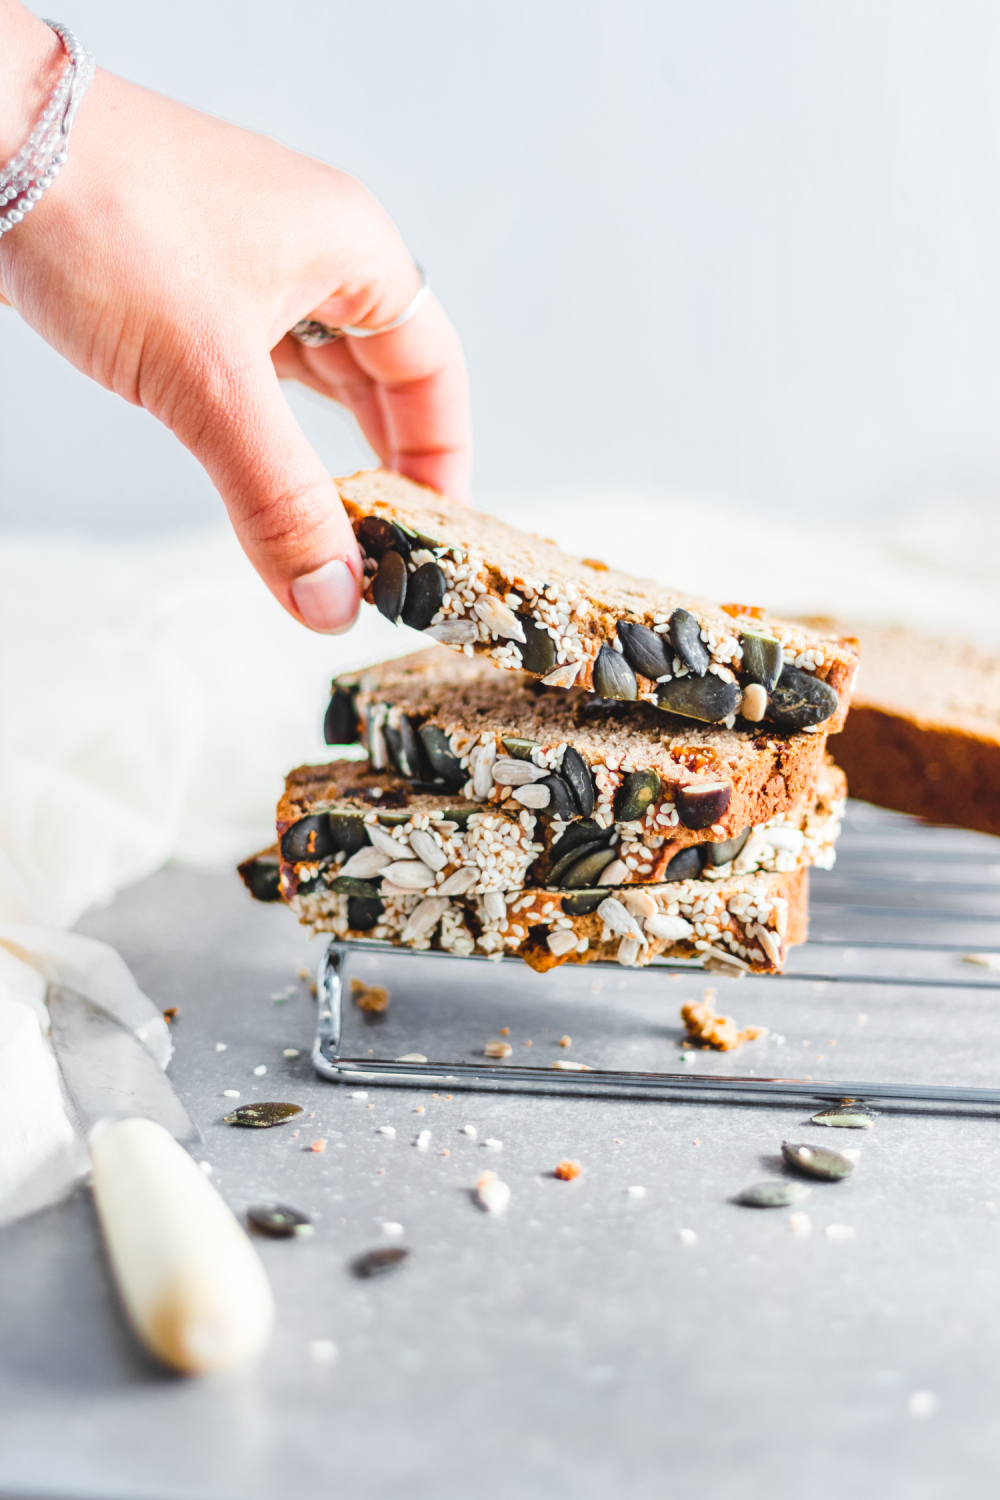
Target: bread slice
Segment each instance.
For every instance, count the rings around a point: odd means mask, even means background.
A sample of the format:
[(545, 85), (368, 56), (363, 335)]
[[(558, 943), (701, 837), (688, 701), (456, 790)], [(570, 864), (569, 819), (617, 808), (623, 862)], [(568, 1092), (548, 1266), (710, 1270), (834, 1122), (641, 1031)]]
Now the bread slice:
[(644, 700), (702, 723), (734, 723), (737, 712), (755, 723), (765, 719), (787, 728), (840, 727), (846, 714), (857, 656), (854, 642), (767, 617), (762, 609), (735, 604), (719, 606), (608, 568), (598, 560), (573, 558), (555, 545), (381, 469), (335, 480), (365, 558), (367, 599), (383, 612), (466, 654), (486, 654), (495, 666), (528, 672), (549, 686), (589, 688), (607, 699)]
[(852, 630), (861, 640), (864, 657), (850, 716), (832, 746), (850, 781), (853, 796), (884, 807), (995, 835), (1000, 833), (1000, 657), (951, 640), (918, 636), (906, 630), (862, 626)]
[[(443, 776), (454, 789), (496, 805), (509, 796), (538, 808), (545, 803), (544, 791), (526, 792), (497, 782), (515, 780), (508, 762), (523, 757), (526, 774), (550, 789), (549, 807), (563, 806), (565, 816), (592, 816), (604, 827), (627, 821), (635, 841), (649, 848), (672, 844), (674, 851), (704, 839), (725, 842), (801, 804), (813, 794), (825, 756), (826, 732), (780, 732), (761, 725), (729, 730), (667, 715), (644, 703), (608, 703), (579, 688), (553, 693), (523, 673), (498, 676), (484, 659), (458, 657), (437, 647), (373, 668), (335, 684), (331, 708), (340, 735), (361, 736), (376, 767), (394, 763), (421, 783)], [(564, 810), (571, 797), (576, 804), (572, 814)]]
[[(603, 829), (592, 819), (567, 822), (509, 803), (489, 806), (457, 794), (417, 791), (397, 773), (372, 770), (367, 762), (353, 760), (292, 771), (276, 816), (280, 850), (280, 896), (287, 900), (318, 898), (320, 910), (327, 893), (354, 897), (357, 911), (368, 910), (376, 923), (375, 905), (391, 897), (420, 892), (448, 897), (514, 891), (533, 886), (611, 894), (611, 889), (702, 878), (710, 885), (733, 874), (788, 873), (804, 865), (832, 866), (846, 790), (842, 773), (831, 764), (823, 767), (813, 796), (730, 845), (706, 842), (682, 850), (662, 840), (647, 850), (620, 824)], [(240, 871), (255, 896), (261, 884), (270, 890), (258, 856)]]
[(645, 966), (656, 957), (700, 959), (704, 966), (731, 974), (780, 972), (791, 944), (805, 941), (807, 925), (808, 869), (791, 872), (732, 877), (714, 884), (704, 880), (571, 894), (535, 888), (450, 898), (420, 893), (387, 897), (374, 920), (346, 895), (333, 892), (294, 897), (290, 903), (306, 927), (340, 937), (426, 949), (431, 947), (460, 955), (516, 956), (540, 972), (568, 963), (614, 960), (627, 967)]

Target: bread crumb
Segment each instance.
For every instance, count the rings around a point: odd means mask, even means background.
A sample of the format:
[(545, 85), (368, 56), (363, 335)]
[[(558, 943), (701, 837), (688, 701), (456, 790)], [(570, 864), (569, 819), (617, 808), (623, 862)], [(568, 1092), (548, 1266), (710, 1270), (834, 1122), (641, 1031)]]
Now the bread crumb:
[(325, 1151), (327, 1143), (325, 1138), (318, 1138), (313, 1141), (309, 1149), (311, 1152), (319, 1154)]
[(680, 1013), (690, 1039), (696, 1045), (717, 1050), (736, 1050), (745, 1042), (754, 1040), (767, 1035), (769, 1028), (752, 1026), (739, 1030), (734, 1018), (717, 1014), (713, 1006), (715, 990), (705, 989), (701, 1002), (690, 1001), (682, 1005)]
[(162, 1010), (163, 1018), (167, 1025), (172, 1024), (178, 1017), (180, 1013), (178, 1006), (172, 1006)]
[(352, 998), (360, 1010), (369, 1013), (380, 1014), (385, 1012), (388, 1006), (390, 997), (388, 988), (380, 985), (369, 986), (357, 978), (352, 976), (351, 983), (351, 992)]
[(509, 1186), (503, 1182), (492, 1172), (484, 1172), (477, 1181), (476, 1191), (479, 1204), (486, 1212), (501, 1213), (507, 1209), (511, 1195)]
[(510, 1028), (506, 1027), (502, 1027), (500, 1030), (500, 1036), (508, 1036), (510, 1033)]
[(578, 1160), (564, 1159), (556, 1167), (553, 1174), (558, 1180), (569, 1181), (575, 1179), (581, 1174), (582, 1168)]
[(565, 1035), (560, 1038), (558, 1044), (560, 1047), (567, 1048), (572, 1045), (572, 1040), (569, 1035)]

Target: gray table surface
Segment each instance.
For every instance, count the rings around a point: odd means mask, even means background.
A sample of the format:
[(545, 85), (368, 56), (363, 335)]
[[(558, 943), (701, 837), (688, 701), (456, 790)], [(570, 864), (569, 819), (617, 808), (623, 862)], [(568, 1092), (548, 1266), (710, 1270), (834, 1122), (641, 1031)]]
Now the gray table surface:
[[(252, 904), (236, 879), (166, 869), (80, 925), (117, 946), (157, 1004), (179, 1006), (171, 1078), (205, 1134), (198, 1155), (233, 1208), (276, 1197), (314, 1216), (312, 1239), (258, 1242), (280, 1311), (272, 1349), (257, 1368), (222, 1379), (187, 1383), (155, 1369), (136, 1347), (115, 1303), (87, 1192), (0, 1233), (0, 1495), (202, 1500), (347, 1494), (366, 1497), (663, 1496), (724, 1500), (838, 1497), (857, 1486), (885, 1497), (992, 1496), (1000, 1479), (1000, 1192), (997, 1119), (883, 1114), (871, 1132), (821, 1130), (800, 1109), (371, 1090), (365, 1100), (313, 1076), (308, 1055), (316, 1005), (294, 971), (320, 956), (285, 910)], [(734, 1056), (698, 1055), (695, 1071), (995, 1085), (1000, 1034), (1000, 974), (961, 963), (963, 950), (1000, 950), (1000, 842), (852, 808), (836, 872), (815, 877), (812, 937), (784, 979), (716, 982), (720, 1007), (772, 1031)], [(679, 1068), (679, 1003), (701, 991), (705, 976), (604, 972), (583, 982), (442, 960), (439, 993), (413, 986), (396, 958), (385, 1019), (350, 1018), (354, 1047), (390, 1058), (406, 1051), (472, 1059), (506, 1024), (517, 1059), (569, 1056), (603, 1066)], [(793, 1234), (787, 1210), (757, 1212), (729, 1201), (743, 1185), (779, 1173), (782, 1138), (860, 1148), (861, 1164), (846, 1184), (816, 1185), (803, 1205), (812, 1233)], [(221, 1124), (223, 1088), (304, 1105), (303, 1127), (240, 1133)], [(352, 1257), (389, 1239), (384, 1223), (400, 1223), (411, 1257), (396, 1273), (368, 1282), (350, 1274)], [(483, 1169), (497, 1170), (513, 1191), (505, 1217), (481, 1213), (469, 1194)], [(551, 1176), (566, 1155), (584, 1165), (575, 1183)], [(333, 1363), (316, 1359), (315, 1341), (337, 1346)], [(411, 1144), (421, 1127), (433, 1132), (426, 1152)], [(847, 1225), (853, 1237), (830, 1238), (828, 1225)]]

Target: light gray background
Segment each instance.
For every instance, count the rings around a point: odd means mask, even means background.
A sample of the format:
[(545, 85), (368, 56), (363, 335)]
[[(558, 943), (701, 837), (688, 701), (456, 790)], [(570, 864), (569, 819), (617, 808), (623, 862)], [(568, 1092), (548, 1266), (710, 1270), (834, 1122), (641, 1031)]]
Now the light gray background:
[[(480, 501), (494, 505), (529, 484), (543, 496), (586, 490), (715, 498), (763, 514), (815, 516), (831, 502), (867, 519), (934, 502), (989, 505), (1000, 486), (998, 208), (1000, 201), (1000, 12), (986, 1), (794, 1), (510, 0), (497, 6), (458, 0), (241, 0), (175, 0), (169, 7), (75, 0), (64, 18), (109, 68), (342, 165), (366, 180), (394, 214), (465, 337), (474, 381)], [(90, 386), (7, 313), (0, 315), (0, 524), (148, 530), (218, 520), (221, 507), (191, 459), (146, 417)], [(295, 394), (295, 406), (331, 469), (351, 468), (365, 456), (346, 421)]]

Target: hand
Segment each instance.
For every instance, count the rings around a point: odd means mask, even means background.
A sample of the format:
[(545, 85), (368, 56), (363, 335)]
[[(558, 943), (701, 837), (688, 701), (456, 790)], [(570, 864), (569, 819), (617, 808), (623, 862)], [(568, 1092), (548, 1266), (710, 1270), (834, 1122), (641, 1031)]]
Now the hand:
[[(277, 377), (295, 378), (350, 408), (383, 464), (463, 499), (470, 474), (470, 427), (466, 376), (459, 338), (432, 294), (402, 328), (378, 337), (305, 350), (286, 335), (306, 315), (328, 324), (378, 327), (396, 317), (417, 291), (419, 275), (392, 221), (367, 190), (351, 177), (257, 135), (213, 119), (99, 70), (71, 134), (68, 164), (33, 213), (0, 240), (0, 292), (43, 337), (85, 373), (163, 421), (202, 463), (222, 497), (245, 552), (285, 609), (316, 630), (343, 630), (356, 618), (362, 573), (358, 547), (330, 479), (292, 416)], [(30, 45), (47, 49), (47, 92), (59, 73), (61, 48), (44, 26)], [(7, 140), (0, 110), (0, 160), (13, 155), (24, 139)], [(0, 53), (12, 5), (0, 2)], [(16, 5), (19, 26), (40, 24)], [(37, 117), (32, 101), (24, 136)]]

